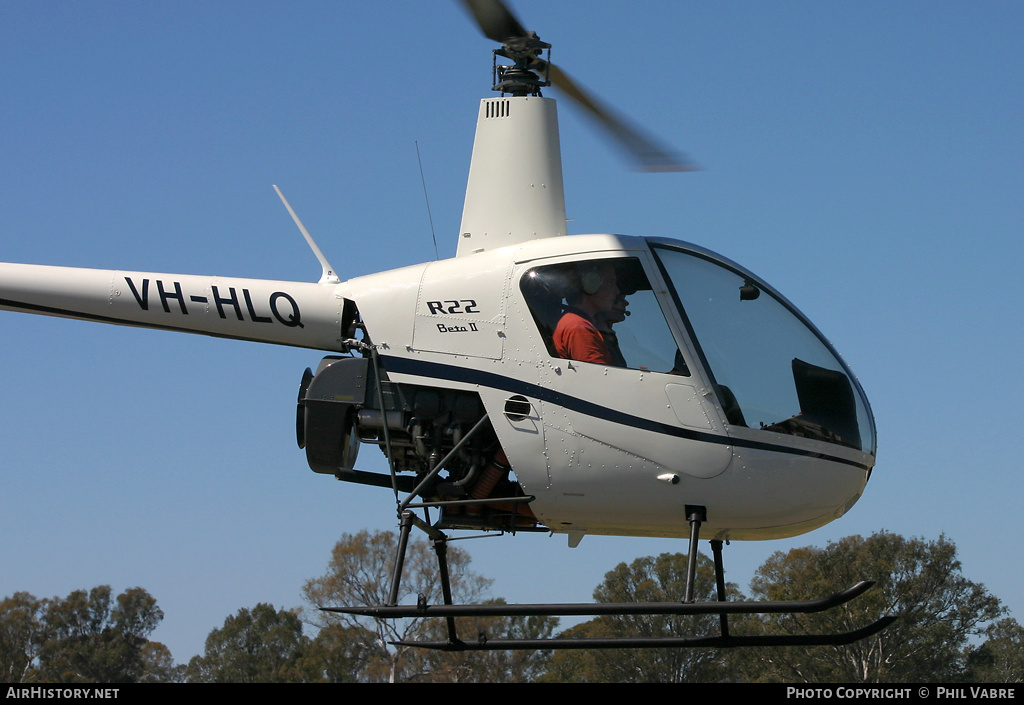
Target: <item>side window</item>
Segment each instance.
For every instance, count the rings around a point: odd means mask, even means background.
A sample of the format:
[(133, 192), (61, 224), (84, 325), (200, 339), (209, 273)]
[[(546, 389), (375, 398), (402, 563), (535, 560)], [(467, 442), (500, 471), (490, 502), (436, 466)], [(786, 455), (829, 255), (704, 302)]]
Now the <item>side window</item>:
[(551, 356), (590, 363), (689, 376), (689, 371), (672, 335), (660, 306), (639, 260), (635, 258), (604, 258), (536, 267), (526, 272), (520, 282), (521, 289)]

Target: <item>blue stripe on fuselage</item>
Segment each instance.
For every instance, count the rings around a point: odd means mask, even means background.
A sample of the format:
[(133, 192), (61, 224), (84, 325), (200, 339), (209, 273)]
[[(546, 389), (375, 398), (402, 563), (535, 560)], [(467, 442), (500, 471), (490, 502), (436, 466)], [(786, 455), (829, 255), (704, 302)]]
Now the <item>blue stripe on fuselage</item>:
[(674, 426), (629, 414), (515, 378), (465, 367), (393, 356), (380, 356), (386, 370), (390, 372), (483, 386), (533, 398), (593, 417), (647, 431), (702, 442), (776, 452), (827, 460), (857, 467), (866, 470), (871, 468), (861, 463), (814, 451), (765, 442), (746, 440)]

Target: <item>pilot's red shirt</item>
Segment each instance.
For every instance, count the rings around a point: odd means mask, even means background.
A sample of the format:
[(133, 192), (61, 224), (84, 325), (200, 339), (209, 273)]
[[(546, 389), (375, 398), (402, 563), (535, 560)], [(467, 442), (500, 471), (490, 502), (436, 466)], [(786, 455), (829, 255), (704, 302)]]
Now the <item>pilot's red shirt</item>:
[(563, 314), (559, 320), (553, 335), (553, 340), (556, 351), (560, 357), (577, 361), (608, 365), (612, 365), (612, 357), (602, 335), (591, 321), (587, 318), (570, 310)]

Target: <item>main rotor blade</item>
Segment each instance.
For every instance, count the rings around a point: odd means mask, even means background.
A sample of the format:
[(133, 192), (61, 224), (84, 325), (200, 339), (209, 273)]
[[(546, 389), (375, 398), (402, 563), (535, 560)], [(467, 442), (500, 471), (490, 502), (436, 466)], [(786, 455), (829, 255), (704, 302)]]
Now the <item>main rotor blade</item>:
[[(662, 146), (607, 107), (601, 104), (581, 88), (561, 69), (537, 57), (530, 57), (529, 68), (541, 75), (581, 106), (634, 158), (642, 170), (655, 172), (690, 171), (698, 168), (683, 156), (675, 153)], [(461, 0), (486, 37), (502, 44), (507, 48), (517, 39), (536, 38), (532, 33), (528, 32), (501, 0)]]
[(462, 0), (463, 4), (473, 16), (486, 37), (496, 42), (503, 43), (513, 37), (527, 37), (529, 34), (518, 20), (506, 6), (499, 0)]
[(682, 155), (674, 153), (643, 133), (609, 108), (599, 103), (596, 99), (586, 92), (562, 70), (556, 66), (537, 58), (531, 67), (539, 71), (547, 69), (549, 81), (582, 107), (626, 149), (637, 161), (641, 169), (648, 171), (692, 171), (698, 168)]

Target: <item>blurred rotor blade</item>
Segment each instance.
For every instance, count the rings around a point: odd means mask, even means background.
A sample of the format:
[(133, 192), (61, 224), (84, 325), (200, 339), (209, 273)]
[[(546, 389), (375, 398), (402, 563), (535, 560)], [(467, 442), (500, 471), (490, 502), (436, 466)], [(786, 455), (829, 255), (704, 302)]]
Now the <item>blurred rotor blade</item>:
[(599, 103), (590, 95), (584, 91), (563, 71), (554, 65), (537, 58), (530, 67), (541, 72), (546, 69), (549, 81), (589, 112), (637, 161), (640, 168), (646, 171), (658, 172), (665, 171), (693, 171), (699, 168), (682, 155), (676, 154), (661, 146), (652, 138), (643, 133), (609, 108)]
[[(535, 34), (526, 30), (501, 0), (461, 0), (487, 38), (503, 44), (503, 49), (509, 52), (501, 55), (526, 62), (529, 69), (538, 73), (579, 104), (633, 156), (640, 168), (646, 171), (692, 171), (698, 168), (681, 155), (672, 153), (609, 108), (599, 103), (589, 94), (584, 91), (559, 68), (537, 57), (536, 45), (548, 46), (539, 42)], [(534, 44), (524, 43), (515, 40), (533, 40)]]
[(507, 7), (499, 0), (461, 0), (473, 16), (486, 37), (501, 44), (514, 37), (526, 37), (530, 35)]

